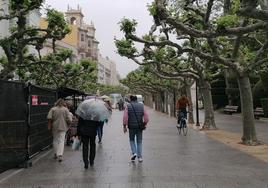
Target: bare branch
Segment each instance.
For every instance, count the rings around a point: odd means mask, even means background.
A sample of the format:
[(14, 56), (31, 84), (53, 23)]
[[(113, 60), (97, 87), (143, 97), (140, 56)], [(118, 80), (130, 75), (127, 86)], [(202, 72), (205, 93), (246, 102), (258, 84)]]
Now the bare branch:
[(213, 31), (207, 30), (201, 31), (192, 27), (188, 26), (181, 22), (177, 19), (175, 19), (168, 14), (162, 0), (156, 0), (156, 4), (158, 11), (159, 17), (161, 20), (165, 20), (165, 22), (173, 26), (182, 32), (182, 34), (187, 34), (194, 37), (199, 38), (213, 38), (221, 36), (229, 36), (233, 35), (244, 34), (261, 29), (265, 29), (268, 25), (268, 23), (266, 22), (261, 22), (261, 21), (255, 24), (250, 25), (246, 27), (226, 28), (220, 31)]
[(266, 63), (268, 63), (268, 58), (263, 58), (265, 59), (262, 59), (256, 62), (252, 63), (246, 68), (246, 72), (250, 73), (252, 70), (253, 69), (254, 69), (261, 66), (262, 65)]
[(214, 1), (215, 0), (209, 0), (207, 7), (207, 11), (205, 16), (204, 17), (204, 23), (207, 24), (208, 24), (210, 15), (211, 15), (212, 8)]
[(238, 13), (238, 14), (245, 17), (252, 18), (260, 20), (267, 22), (268, 20), (268, 11), (266, 10), (261, 10), (247, 6), (249, 7), (241, 8)]

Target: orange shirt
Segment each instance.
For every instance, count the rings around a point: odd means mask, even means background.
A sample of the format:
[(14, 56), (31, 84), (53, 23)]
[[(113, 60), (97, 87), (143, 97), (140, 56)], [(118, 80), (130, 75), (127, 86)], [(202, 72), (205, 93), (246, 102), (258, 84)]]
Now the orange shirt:
[(186, 108), (189, 104), (189, 102), (187, 98), (188, 97), (182, 97), (177, 101), (176, 105), (176, 109)]

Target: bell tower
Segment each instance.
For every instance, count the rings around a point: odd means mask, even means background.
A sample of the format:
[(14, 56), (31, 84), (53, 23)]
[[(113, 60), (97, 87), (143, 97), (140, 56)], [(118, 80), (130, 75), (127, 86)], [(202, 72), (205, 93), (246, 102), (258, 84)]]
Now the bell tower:
[(66, 14), (65, 12), (67, 22), (72, 25), (82, 26), (83, 22), (83, 20), (84, 14), (83, 16), (81, 8), (78, 4), (77, 9), (70, 8), (68, 4), (68, 8)]

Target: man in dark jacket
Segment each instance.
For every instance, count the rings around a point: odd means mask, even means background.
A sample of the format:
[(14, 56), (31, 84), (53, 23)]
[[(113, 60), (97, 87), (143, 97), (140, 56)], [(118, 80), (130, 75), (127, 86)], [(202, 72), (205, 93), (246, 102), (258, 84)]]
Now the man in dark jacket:
[(131, 157), (131, 161), (135, 161), (136, 157), (138, 157), (138, 161), (141, 162), (143, 161), (142, 156), (142, 136), (143, 130), (140, 125), (143, 121), (144, 122), (146, 126), (148, 122), (149, 121), (147, 112), (146, 111), (143, 104), (137, 102), (137, 97), (135, 96), (130, 96), (130, 102), (126, 107), (124, 111), (123, 122), (123, 130), (125, 134), (127, 131), (127, 126), (129, 130), (129, 137), (132, 155)]
[[(95, 155), (96, 151), (96, 145), (95, 141), (97, 132), (97, 128), (102, 124), (102, 122), (89, 120), (84, 120), (83, 118), (79, 117), (77, 130), (77, 134), (81, 140), (81, 141), (83, 145), (82, 151), (83, 155), (84, 167), (86, 169), (88, 168), (88, 164), (90, 164), (90, 166), (93, 166), (94, 164)], [(89, 146), (90, 144), (90, 153), (88, 157), (88, 152)]]

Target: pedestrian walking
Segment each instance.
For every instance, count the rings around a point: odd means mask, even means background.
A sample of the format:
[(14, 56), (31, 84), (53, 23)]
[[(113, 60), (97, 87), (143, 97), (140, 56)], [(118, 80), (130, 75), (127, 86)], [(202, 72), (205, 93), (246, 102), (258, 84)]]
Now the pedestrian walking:
[[(98, 143), (100, 144), (102, 143), (103, 133), (103, 129), (105, 122), (106, 124), (108, 123), (108, 119), (104, 119), (98, 127), (97, 130), (98, 139)], [(110, 99), (108, 98), (103, 98), (103, 100), (105, 103), (106, 108), (108, 109), (110, 114), (112, 114), (112, 108), (110, 103)]]
[(105, 121), (101, 121), (99, 126), (97, 128), (98, 142), (100, 145), (102, 143), (103, 131), (103, 127), (106, 120)]
[(72, 118), (69, 111), (66, 107), (66, 102), (62, 99), (58, 99), (54, 107), (51, 108), (47, 116), (48, 122), (48, 130), (52, 130), (53, 138), (54, 158), (59, 160), (57, 161), (62, 162), (63, 158), (64, 146), (65, 136), (68, 129), (68, 125), (72, 120)]
[[(95, 141), (98, 127), (102, 125), (104, 120), (109, 118), (110, 114), (105, 104), (102, 100), (95, 98), (96, 99), (91, 99), (83, 101), (78, 107), (76, 113), (79, 116), (77, 130), (77, 135), (80, 140), (81, 140), (82, 144), (82, 148), (84, 167), (86, 169), (88, 169), (88, 165), (93, 166), (96, 153), (96, 145)], [(90, 150), (89, 152), (89, 148), (90, 146)]]
[[(125, 110), (124, 109), (123, 122), (123, 132), (126, 133), (128, 127), (129, 133), (129, 138), (131, 150), (131, 161), (135, 161), (136, 157), (138, 157), (138, 161), (141, 162), (143, 161), (142, 154), (142, 143), (143, 137), (142, 139), (143, 134), (143, 130), (145, 129), (149, 120), (147, 112), (145, 108), (144, 109), (144, 104), (138, 102), (136, 96), (131, 95), (130, 98), (130, 103), (127, 104)], [(142, 127), (142, 123), (145, 127), (145, 128)]]
[(73, 105), (71, 101), (65, 101), (66, 106), (69, 111), (69, 116), (71, 119), (71, 120), (68, 125), (68, 129), (66, 133), (66, 145), (69, 146), (71, 145), (73, 137), (74, 136), (76, 135), (76, 131), (73, 129), (76, 129), (76, 125), (74, 124), (77, 124), (76, 117), (74, 116), (72, 108), (73, 108)]
[[(84, 166), (85, 170), (86, 168), (87, 170), (89, 163), (91, 167), (92, 166), (94, 165), (94, 161), (96, 152), (96, 145), (95, 141), (98, 127), (102, 125), (104, 123), (100, 121), (86, 120), (82, 119), (84, 118), (79, 117), (78, 122), (77, 133), (78, 137), (81, 141), (83, 145), (82, 150)], [(90, 147), (90, 152), (88, 152), (89, 150)]]
[(123, 98), (120, 98), (117, 104), (118, 104), (119, 111), (125, 110), (124, 109), (124, 103)]

